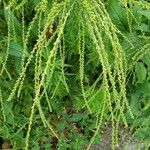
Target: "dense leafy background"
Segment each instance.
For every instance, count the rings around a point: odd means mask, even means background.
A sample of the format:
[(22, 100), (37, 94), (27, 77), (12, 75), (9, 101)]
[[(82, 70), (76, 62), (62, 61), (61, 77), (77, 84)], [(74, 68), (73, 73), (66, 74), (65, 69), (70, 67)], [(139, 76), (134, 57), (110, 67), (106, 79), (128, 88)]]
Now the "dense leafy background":
[[(80, 72), (79, 74), (80, 65), (78, 48), (79, 46), (78, 40), (81, 33), (79, 29), (78, 24), (83, 16), (79, 1), (76, 1), (64, 29), (65, 47), (66, 48), (65, 55), (64, 67), (66, 82), (64, 82), (61, 65), (61, 54), (56, 58), (54, 72), (51, 82), (48, 83), (47, 92), (51, 106), (48, 106), (46, 100), (47, 98), (45, 94), (41, 99), (42, 108), (47, 119), (52, 125), (54, 129), (60, 135), (58, 140), (48, 129), (43, 126), (38, 110), (35, 111), (30, 137), (30, 148), (37, 150), (42, 149), (80, 150), (85, 149), (94, 133), (98, 117), (104, 97), (104, 88), (99, 88), (102, 84), (102, 78), (101, 74), (103, 70), (96, 51), (93, 47), (91, 35), (87, 28), (85, 31), (85, 35), (84, 78), (85, 93), (89, 100), (89, 104), (93, 113), (89, 114), (87, 110), (84, 106), (80, 84)], [(113, 0), (103, 2), (113, 23), (117, 28), (126, 38), (119, 34), (118, 35), (119, 42), (121, 45), (126, 56), (127, 78), (126, 86), (127, 92), (127, 98), (134, 116), (134, 120), (129, 114), (127, 109), (125, 113), (131, 134), (137, 139), (145, 143), (150, 143), (150, 43), (150, 3), (147, 1), (141, 1), (129, 2), (126, 6), (123, 1)], [(3, 73), (0, 77), (0, 96), (1, 104), (0, 115), (0, 130), (1, 144), (5, 145), (11, 142), (13, 149), (23, 149), (25, 146), (25, 139), (34, 96), (34, 73), (35, 56), (27, 69), (25, 78), (21, 92), (20, 97), (14, 96), (11, 101), (7, 101), (17, 79), (21, 72), (21, 67), (24, 43), (22, 40), (22, 17), (21, 10), (14, 9), (18, 6), (17, 1), (15, 7), (9, 10), (7, 6), (9, 2), (5, 1), (0, 1), (0, 62), (1, 70), (6, 57), (8, 56), (7, 62)], [(38, 0), (33, 0), (24, 4), (24, 23), (25, 33), (27, 33), (30, 24), (36, 13), (35, 8), (39, 2)], [(38, 37), (38, 17), (31, 31), (27, 49), (25, 52), (25, 60), (29, 57)], [(103, 33), (103, 40), (105, 41), (106, 49), (109, 51), (108, 58), (113, 70), (114, 57), (110, 41), (105, 33)], [(111, 124), (110, 110), (106, 106), (104, 113), (104, 118), (101, 126), (104, 127), (106, 122)], [(46, 49), (42, 54), (42, 67), (44, 68), (50, 52)], [(57, 25), (59, 25), (58, 18), (56, 18), (53, 28), (54, 31), (49, 31), (47, 34), (47, 38), (57, 29)], [(45, 15), (48, 15), (49, 9), (51, 9), (54, 3), (60, 3), (58, 2), (48, 1), (48, 5), (45, 11)], [(8, 22), (11, 22), (9, 31), (10, 39), (9, 53), (7, 54), (8, 34)], [(99, 133), (95, 139), (95, 143), (99, 143), (101, 136)], [(42, 16), (41, 28), (43, 28), (45, 24), (44, 16)], [(97, 79), (99, 79), (94, 88), (90, 89)], [(53, 46), (53, 42), (49, 44), (50, 50)], [(48, 81), (49, 75), (47, 78), (47, 83)], [(9, 14), (11, 19), (9, 20)], [(50, 71), (46, 74), (50, 74)], [(114, 111), (116, 106), (114, 105)]]

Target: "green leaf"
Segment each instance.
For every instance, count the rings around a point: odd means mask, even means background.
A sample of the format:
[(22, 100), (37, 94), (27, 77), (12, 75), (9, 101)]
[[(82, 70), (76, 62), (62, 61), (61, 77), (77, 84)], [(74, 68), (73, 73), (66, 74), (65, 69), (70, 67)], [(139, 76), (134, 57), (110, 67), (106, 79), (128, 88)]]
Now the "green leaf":
[(138, 90), (139, 92), (144, 94), (145, 95), (150, 96), (150, 83), (148, 82), (144, 82), (146, 83), (140, 84), (140, 87), (139, 85)]
[(139, 129), (136, 131), (136, 137), (140, 140), (145, 140), (149, 138), (150, 138), (150, 131), (148, 127), (144, 127)]
[(138, 11), (138, 13), (143, 15), (144, 16), (149, 20), (150, 20), (150, 10), (141, 10), (143, 11)]
[(23, 52), (23, 48), (18, 42), (12, 41), (10, 43), (10, 50), (9, 54), (14, 56), (17, 57), (22, 57)]
[(131, 103), (130, 106), (133, 113), (133, 114), (137, 115), (140, 109), (141, 105), (141, 101), (139, 100), (139, 96), (137, 94), (133, 94), (131, 99)]
[(21, 73), (21, 68), (22, 70), (20, 63), (21, 65), (22, 61), (21, 57), (16, 57), (15, 60), (15, 67), (18, 74)]
[(0, 130), (0, 136), (4, 137), (3, 138), (3, 139), (7, 139), (9, 136), (9, 130), (7, 126), (5, 125), (1, 127)]
[(146, 54), (146, 56), (145, 54), (142, 60), (148, 67), (150, 71), (150, 54)]
[(9, 11), (11, 10), (7, 7), (4, 8), (4, 13), (5, 19), (8, 25), (9, 18), (8, 20), (9, 13), (10, 15), (10, 30), (12, 34), (14, 30), (14, 28), (16, 32), (14, 32), (18, 35), (21, 35), (22, 31), (22, 28), (20, 23), (17, 19), (13, 12), (11, 11)]
[(143, 63), (142, 62), (138, 62), (135, 67), (135, 70), (137, 78), (138, 79), (137, 83), (143, 83), (145, 81), (147, 73), (146, 69)]
[(136, 29), (139, 30), (149, 33), (150, 33), (150, 26), (144, 23), (142, 23), (139, 27), (138, 25)]
[(13, 103), (11, 102), (5, 101), (4, 104), (4, 110), (6, 117), (7, 124), (8, 123), (12, 125), (14, 125), (14, 114), (13, 110), (12, 106), (13, 108)]
[(101, 108), (103, 97), (104, 99), (104, 93), (103, 89), (100, 89), (96, 91), (95, 89), (95, 91), (92, 95), (88, 100), (90, 108), (91, 108), (92, 112), (98, 113), (100, 112), (96, 110), (99, 110)]
[(85, 114), (79, 113), (78, 114), (74, 114), (71, 119), (71, 121), (76, 122), (80, 121), (81, 120), (85, 117)]
[(58, 131), (62, 131), (60, 132), (64, 131), (65, 127), (66, 129), (67, 123), (65, 121), (61, 121), (58, 125)]
[(126, 31), (128, 27), (128, 21), (127, 23), (126, 13), (125, 11), (119, 2), (119, 0), (109, 0), (108, 9), (109, 14), (112, 20), (119, 28), (120, 29), (124, 31)]

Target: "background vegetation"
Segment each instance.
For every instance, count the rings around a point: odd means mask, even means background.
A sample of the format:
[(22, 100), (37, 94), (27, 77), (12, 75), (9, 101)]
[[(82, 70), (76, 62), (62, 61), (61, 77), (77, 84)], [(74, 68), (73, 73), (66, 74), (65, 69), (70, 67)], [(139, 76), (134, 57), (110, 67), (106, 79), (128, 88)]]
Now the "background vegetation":
[(124, 126), (128, 132), (140, 142), (145, 144), (145, 149), (149, 149), (150, 137), (150, 3), (145, 0), (68, 0), (16, 0), (0, 0), (0, 102), (0, 130), (1, 144), (10, 148), (10, 144), (13, 149), (46, 149), (75, 150), (90, 149), (93, 144), (98, 143), (103, 139), (100, 132), (106, 123), (111, 125), (112, 133), (111, 148), (115, 149), (119, 147), (120, 126)]

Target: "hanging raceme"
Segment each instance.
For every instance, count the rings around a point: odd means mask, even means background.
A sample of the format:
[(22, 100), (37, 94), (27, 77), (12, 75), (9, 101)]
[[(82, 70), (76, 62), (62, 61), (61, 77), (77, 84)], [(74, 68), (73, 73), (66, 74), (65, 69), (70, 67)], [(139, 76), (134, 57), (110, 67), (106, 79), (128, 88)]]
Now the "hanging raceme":
[[(24, 67), (21, 72), (19, 77), (16, 82), (12, 91), (8, 99), (9, 102), (13, 97), (14, 96), (19, 85), (20, 85), (21, 88), (25, 77), (25, 73), (37, 49), (41, 49), (45, 46), (43, 42), (44, 42), (43, 39), (45, 37), (47, 29), (51, 23), (52, 25), (54, 21), (54, 20), (57, 15), (59, 11), (61, 11), (63, 5), (61, 4), (57, 4), (59, 5), (54, 5), (52, 8), (51, 12), (49, 14), (47, 21), (41, 34), (40, 36), (39, 34), (39, 39), (38, 39), (36, 44), (35, 44), (33, 49), (30, 53), (30, 56), (28, 57)], [(30, 35), (30, 33), (32, 29), (34, 22), (36, 18), (37, 17), (34, 17), (32, 22), (30, 26), (29, 27), (26, 37), (26, 48), (27, 46), (27, 42)], [(37, 16), (39, 12), (37, 9)], [(49, 40), (50, 42), (51, 40), (52, 36)], [(21, 91), (21, 90), (22, 89), (18, 90)], [(48, 41), (47, 43), (49, 43)]]
[(10, 30), (11, 26), (11, 18), (10, 7), (5, 8), (8, 10), (8, 23), (7, 21), (8, 25), (8, 30), (7, 43), (7, 49), (5, 59), (3, 63), (2, 64), (2, 68), (0, 72), (0, 76), (2, 76), (4, 71), (6, 67), (6, 64), (8, 59), (10, 47), (11, 35), (10, 31), (11, 32)]
[[(44, 125), (48, 125), (48, 128), (49, 126), (51, 130), (54, 135), (58, 138), (57, 134), (55, 132), (52, 128), (48, 123), (45, 117), (40, 104), (40, 93), (41, 89), (44, 84), (45, 80), (45, 77), (48, 71), (50, 65), (51, 67), (52, 60), (55, 60), (57, 53), (60, 41), (61, 40), (64, 28), (69, 15), (70, 15), (70, 11), (72, 10), (74, 2), (71, 7), (65, 15), (64, 18), (62, 25), (58, 26), (58, 34), (53, 47), (49, 54), (47, 62), (42, 74), (41, 75), (41, 79), (35, 90), (35, 96), (34, 101), (32, 106), (31, 115), (30, 114), (28, 129), (26, 139), (26, 148), (24, 149), (28, 149), (29, 138), (30, 134), (31, 128), (32, 123), (35, 110), (35, 108), (36, 104), (39, 110), (40, 115)], [(38, 38), (42, 40), (42, 34), (41, 37)], [(47, 27), (45, 23), (46, 28), (47, 30)]]
[(1, 88), (0, 89), (0, 100), (1, 106), (0, 104), (1, 108), (1, 109), (3, 117), (4, 122), (6, 122), (6, 118), (4, 109), (4, 105), (3, 100)]
[[(123, 112), (125, 103), (129, 111), (131, 116), (133, 117), (133, 116), (126, 98), (126, 90), (125, 92), (126, 86), (125, 81), (126, 79), (124, 67), (125, 59), (125, 55), (122, 49), (118, 39), (116, 29), (108, 16), (104, 6), (99, 0), (98, 4), (97, 1), (93, 1), (94, 6), (89, 2), (85, 0), (84, 2), (83, 0), (83, 6), (86, 10), (89, 17), (89, 22), (88, 24), (89, 28), (89, 32), (92, 32), (93, 29), (93, 34), (92, 36), (94, 41), (93, 42), (97, 45), (98, 53), (99, 54), (101, 63), (103, 67), (103, 73), (104, 73), (106, 77), (105, 81), (106, 81), (110, 80), (112, 87), (110, 87), (109, 86), (107, 82), (108, 91), (110, 91), (110, 88), (114, 89), (113, 90), (113, 98), (116, 102), (115, 101), (117, 108), (115, 109), (119, 109), (125, 124), (127, 125), (125, 117)], [(112, 72), (111, 65), (109, 64), (107, 51), (105, 47), (104, 43), (101, 37), (102, 37), (102, 28), (105, 33), (106, 33), (112, 44), (112, 49), (114, 52), (115, 62), (114, 60), (115, 66), (115, 74), (112, 74)], [(112, 100), (107, 102), (110, 109), (110, 111), (112, 115), (112, 127), (113, 125), (112, 134), (112, 146), (114, 147), (115, 144), (117, 144), (117, 136), (118, 130), (115, 131), (114, 123), (114, 113), (112, 110), (112, 106), (113, 101)], [(117, 117), (116, 115), (115, 117), (117, 120), (117, 122), (120, 122), (120, 114), (117, 113)], [(116, 86), (119, 82), (120, 88), (117, 92), (117, 88)], [(97, 25), (96, 23), (98, 19), (99, 23)], [(116, 141), (114, 141), (114, 136), (116, 137)], [(117, 77), (117, 81), (115, 84), (116, 76)], [(115, 132), (117, 133), (115, 135), (114, 131)], [(98, 6), (100, 7), (95, 7)]]
[(80, 81), (81, 87), (83, 98), (85, 102), (85, 104), (89, 112), (92, 113), (92, 112), (88, 103), (87, 102), (87, 101), (84, 88), (84, 57), (85, 53), (84, 55), (85, 44), (84, 46), (85, 42), (84, 35), (85, 37), (84, 33), (85, 34), (83, 27), (84, 26), (79, 24), (79, 55), (80, 55), (79, 59), (80, 65), (79, 69), (80, 75)]
[[(105, 87), (106, 89), (105, 90), (107, 97), (107, 98), (103, 100), (106, 100), (108, 107), (111, 113), (112, 129), (112, 138), (113, 148), (114, 146), (114, 128), (115, 130), (114, 123), (114, 114), (112, 110), (110, 95), (108, 82), (107, 77), (107, 71), (109, 68), (105, 63), (107, 62), (105, 61), (109, 61), (105, 58), (103, 58), (103, 56), (101, 54), (101, 48), (103, 48), (101, 44), (99, 47), (98, 41), (96, 36), (95, 38), (95, 35), (93, 31), (89, 31), (93, 34), (91, 35), (95, 43), (96, 47), (97, 50), (100, 57), (101, 62), (103, 66), (103, 84), (107, 87)], [(91, 142), (95, 140), (93, 139), (96, 135), (97, 133), (98, 135), (98, 131), (96, 131), (95, 134), (92, 139)], [(93, 27), (92, 26), (90, 26), (90, 29), (95, 30), (91, 28)], [(89, 147), (90, 149), (90, 147), (92, 143), (90, 143)]]
[[(96, 121), (93, 121), (95, 128), (92, 128), (92, 135), (87, 137), (91, 139), (86, 148), (89, 150), (93, 144), (101, 128), (102, 128), (107, 116), (112, 126), (112, 150), (119, 146), (119, 140), (118, 138), (120, 123), (123, 123), (127, 128), (128, 122), (126, 113), (128, 112), (130, 117), (134, 120), (134, 117), (127, 98), (127, 83), (128, 75), (132, 69), (143, 56), (149, 52), (150, 46), (148, 42), (148, 36), (141, 30), (142, 38), (146, 40), (139, 49), (134, 48), (134, 43), (113, 23), (111, 16), (108, 11), (107, 5), (108, 1), (106, 2), (99, 0), (84, 0), (80, 1), (76, 0), (50, 1), (46, 0), (33, 1), (22, 0), (21, 2), (10, 0), (8, 7), (8, 21), (7, 46), (5, 60), (2, 64), (2, 68), (0, 72), (0, 76), (4, 76), (4, 70), (12, 81), (11, 85), (14, 84), (10, 94), (7, 99), (8, 103), (13, 103), (14, 105), (19, 102), (24, 103), (24, 96), (28, 93), (31, 100), (31, 104), (28, 110), (30, 112), (28, 116), (29, 119), (26, 123), (27, 125), (25, 141), (25, 150), (30, 149), (30, 137), (34, 131), (33, 127), (35, 124), (34, 120), (38, 114), (44, 128), (50, 130), (50, 135), (59, 139), (62, 135), (58, 129), (55, 121), (48, 116), (56, 112), (56, 120), (61, 121), (61, 115), (69, 115), (69, 119), (64, 124), (75, 127), (80, 136), (84, 135), (80, 129), (80, 123), (78, 126), (78, 122), (69, 123), (70, 119), (76, 110), (76, 98), (81, 102), (81, 111), (86, 110), (87, 115), (94, 115)], [(11, 41), (12, 39), (17, 43), (20, 39), (23, 47), (20, 66), (21, 72), (17, 72), (18, 78), (15, 80), (8, 71), (7, 68), (9, 57)], [(147, 2), (142, 3), (138, 1), (117, 0), (126, 13), (126, 18), (128, 28), (129, 32), (133, 37), (134, 21), (139, 26), (133, 11), (130, 7), (134, 4), (141, 6), (147, 10)], [(21, 35), (18, 36), (17, 30), (14, 19), (11, 12), (20, 14), (17, 16), (21, 21)], [(0, 86), (0, 99), (2, 114), (4, 122), (6, 121), (4, 102), (2, 98), (2, 89)], [(30, 21), (26, 20), (28, 15), (26, 6), (31, 4), (36, 5), (31, 15)], [(131, 50), (135, 49), (130, 55), (131, 60), (127, 60), (129, 54), (126, 53), (122, 41), (127, 43)], [(66, 127), (60, 127), (65, 129), (63, 134), (65, 140), (70, 140), (68, 135), (70, 131), (67, 131)], [(31, 87), (31, 91), (25, 89), (27, 84)], [(93, 60), (89, 61), (90, 56), (94, 56)], [(145, 109), (149, 109), (149, 105), (146, 105)], [(93, 61), (97, 61), (95, 67)], [(60, 105), (63, 109), (58, 110)], [(60, 90), (64, 92), (58, 94)]]
[[(120, 100), (116, 97), (118, 97), (118, 93), (116, 89), (116, 82), (115, 84), (116, 73), (120, 73), (118, 72), (120, 71), (119, 68), (119, 62), (121, 62), (122, 58), (121, 60), (122, 54), (121, 56), (117, 56), (119, 55), (117, 47), (115, 45), (114, 41), (115, 41), (112, 36), (111, 33), (113, 33), (113, 31), (108, 31), (110, 30), (109, 27), (110, 29), (109, 25), (111, 24), (111, 20), (110, 22), (109, 18), (104, 18), (105, 16), (104, 12), (103, 11), (99, 9), (99, 13), (97, 13), (97, 15), (101, 14), (103, 15), (97, 18), (102, 22), (105, 22), (105, 24), (102, 23), (102, 25), (104, 28), (104, 30), (110, 39), (110, 40), (112, 44), (113, 49), (111, 50), (113, 50), (115, 55), (115, 59), (114, 63), (115, 67), (113, 68), (117, 68), (114, 71), (113, 75), (110, 70), (109, 72), (110, 80), (113, 87), (114, 100), (118, 100), (116, 102), (117, 107), (122, 111), (124, 109), (121, 109), (120, 102)], [(120, 77), (121, 79), (120, 74), (117, 74), (119, 79)], [(98, 18), (103, 18), (104, 20), (103, 21)], [(100, 8), (99, 6), (98, 8)], [(108, 26), (107, 24), (108, 22)], [(105, 12), (106, 14), (106, 11)]]

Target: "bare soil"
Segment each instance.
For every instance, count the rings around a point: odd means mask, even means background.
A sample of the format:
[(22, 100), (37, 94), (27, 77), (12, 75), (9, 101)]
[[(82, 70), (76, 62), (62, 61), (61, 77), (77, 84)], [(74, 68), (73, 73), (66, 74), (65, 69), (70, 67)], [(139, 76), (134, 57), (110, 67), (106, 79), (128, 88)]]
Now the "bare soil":
[[(138, 142), (135, 138), (130, 138), (132, 137), (129, 132), (128, 129), (123, 128), (125, 127), (120, 127), (119, 134), (120, 138), (119, 139), (119, 147), (114, 149), (117, 150), (146, 150), (146, 145), (145, 145), (142, 143)], [(93, 145), (92, 150), (112, 150), (111, 145), (111, 139), (112, 129), (110, 125), (108, 125), (104, 128), (103, 128), (101, 132), (102, 132), (102, 141), (98, 144)]]

